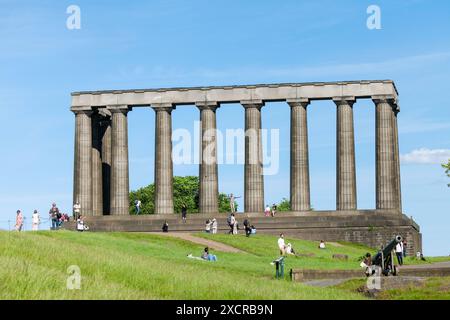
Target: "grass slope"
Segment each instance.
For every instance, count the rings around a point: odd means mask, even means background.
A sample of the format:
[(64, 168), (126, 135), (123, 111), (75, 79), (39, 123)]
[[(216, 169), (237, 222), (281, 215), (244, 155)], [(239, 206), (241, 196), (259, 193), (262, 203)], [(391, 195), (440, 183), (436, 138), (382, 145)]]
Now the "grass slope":
[[(358, 299), (362, 298), (354, 293), (331, 288), (315, 288), (288, 281), (273, 280), (274, 267), (269, 264), (277, 255), (272, 253), (266, 255), (226, 253), (217, 252), (219, 259), (217, 263), (187, 259), (186, 254), (200, 255), (202, 247), (183, 240), (147, 234), (125, 233), (78, 233), (66, 231), (51, 232), (45, 231), (32, 233), (0, 232), (0, 299)], [(82, 290), (70, 290), (66, 289), (67, 268), (72, 265), (80, 266), (82, 277)]]

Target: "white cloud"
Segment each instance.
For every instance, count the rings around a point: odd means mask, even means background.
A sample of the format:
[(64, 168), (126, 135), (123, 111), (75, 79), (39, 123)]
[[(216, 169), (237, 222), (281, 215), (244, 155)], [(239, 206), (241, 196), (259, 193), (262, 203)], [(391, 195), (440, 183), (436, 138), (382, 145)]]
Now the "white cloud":
[(416, 149), (410, 152), (411, 153), (404, 154), (400, 156), (401, 161), (406, 164), (439, 164), (446, 163), (450, 158), (450, 149), (435, 149), (419, 148), (421, 149)]

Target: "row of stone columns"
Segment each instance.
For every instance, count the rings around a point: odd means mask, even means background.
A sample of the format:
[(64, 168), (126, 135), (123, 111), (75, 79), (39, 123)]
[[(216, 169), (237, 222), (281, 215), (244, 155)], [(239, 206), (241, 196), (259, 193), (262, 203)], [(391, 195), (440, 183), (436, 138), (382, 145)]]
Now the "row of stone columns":
[[(114, 215), (128, 215), (129, 198), (128, 128), (127, 123), (128, 106), (112, 106), (99, 112), (90, 110), (75, 110), (76, 118), (74, 185), (74, 201), (80, 201), (82, 214), (95, 215), (109, 214)], [(372, 97), (376, 107), (376, 209), (397, 209), (401, 212), (400, 172), (397, 121), (397, 106), (389, 96)], [(334, 99), (337, 108), (336, 147), (336, 210), (357, 210), (355, 151), (353, 116), (354, 97), (339, 97)], [(291, 110), (290, 202), (292, 211), (307, 211), (311, 209), (310, 192), (307, 116), (307, 107), (310, 103), (309, 99), (288, 99)], [(263, 156), (261, 134), (261, 109), (264, 105), (263, 101), (240, 101), (245, 109), (245, 143), (244, 212), (264, 212), (264, 191)], [(172, 111), (175, 107), (171, 104), (152, 104), (155, 114), (155, 214), (174, 214), (173, 191), (172, 132)], [(217, 153), (216, 110), (220, 105), (216, 102), (198, 102), (201, 124), (201, 150), (199, 172), (199, 206), (202, 213), (218, 213), (218, 176)]]

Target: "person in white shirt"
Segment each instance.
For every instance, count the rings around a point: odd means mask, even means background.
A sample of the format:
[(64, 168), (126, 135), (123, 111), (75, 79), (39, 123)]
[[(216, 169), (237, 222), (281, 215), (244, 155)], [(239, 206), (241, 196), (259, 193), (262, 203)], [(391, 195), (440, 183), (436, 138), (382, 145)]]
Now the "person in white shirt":
[(37, 210), (34, 210), (33, 214), (32, 215), (32, 231), (38, 231), (40, 222), (40, 216)]
[(82, 216), (80, 215), (77, 220), (77, 231), (80, 231), (81, 232), (89, 230), (89, 228), (85, 224)]
[(403, 265), (403, 244), (404, 243), (401, 242), (397, 243), (396, 248), (395, 250), (398, 262), (398, 263), (400, 266)]
[(212, 222), (208, 219), (205, 224), (205, 231), (206, 233), (210, 233), (211, 229), (211, 226)]
[(278, 240), (278, 246), (280, 251), (280, 255), (284, 256), (285, 254), (286, 244), (285, 246), (284, 234), (280, 234), (280, 238)]
[(135, 199), (135, 204), (136, 214), (139, 215), (141, 210), (141, 202), (138, 198), (136, 201)]
[(319, 249), (325, 249), (326, 248), (325, 243), (323, 240), (321, 240), (319, 245)]
[(218, 224), (216, 219), (214, 217), (212, 220), (212, 232), (213, 234), (217, 234)]
[(78, 219), (79, 215), (80, 217), (81, 204), (80, 206), (79, 201), (78, 201), (73, 205), (73, 209), (74, 219)]

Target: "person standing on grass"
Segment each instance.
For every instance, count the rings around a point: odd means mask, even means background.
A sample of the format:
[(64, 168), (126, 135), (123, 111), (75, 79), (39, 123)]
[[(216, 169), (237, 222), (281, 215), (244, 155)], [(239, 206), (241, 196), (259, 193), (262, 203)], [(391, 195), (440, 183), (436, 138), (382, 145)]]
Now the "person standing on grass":
[(284, 234), (280, 234), (280, 236), (278, 240), (278, 246), (280, 251), (280, 255), (283, 256), (285, 255), (285, 251), (286, 247), (284, 238)]
[(40, 216), (37, 210), (34, 210), (33, 214), (32, 215), (32, 231), (38, 231), (39, 229), (40, 220)]
[(205, 223), (205, 231), (206, 233), (210, 233), (211, 231), (211, 221), (209, 218)]
[(75, 201), (77, 202), (73, 205), (73, 217), (75, 221), (77, 220), (80, 215), (81, 205), (80, 206), (79, 201)]
[(249, 237), (251, 233), (252, 229), (251, 231), (250, 223), (248, 219), (245, 219), (244, 222), (243, 222), (246, 235), (246, 237)]
[(398, 263), (400, 266), (403, 265), (403, 244), (404, 243), (400, 242), (398, 243), (397, 244), (395, 250), (398, 262)]
[(16, 215), (16, 221), (15, 228), (18, 232), (22, 231), (24, 219), (22, 214), (21, 210), (17, 210)]
[(233, 226), (233, 235), (237, 235), (238, 233), (239, 225), (237, 220), (235, 219)]
[(181, 212), (183, 223), (186, 223), (187, 209), (186, 204), (183, 203), (181, 210)]
[(167, 220), (165, 220), (163, 225), (162, 230), (164, 233), (167, 233), (169, 228), (169, 226), (167, 222)]
[(213, 234), (217, 234), (218, 226), (217, 220), (214, 217), (212, 220), (212, 232)]
[(234, 229), (234, 225), (236, 221), (234, 214), (235, 213), (231, 213), (227, 220), (228, 224), (230, 228), (230, 230), (228, 234), (233, 234)]
[(407, 255), (407, 241), (405, 240), (403, 240), (403, 257), (405, 258)]
[(57, 208), (56, 203), (52, 203), (52, 206), (50, 210), (49, 211), (49, 215), (52, 222), (52, 230), (56, 230), (58, 228), (59, 222), (58, 224), (58, 219), (59, 209)]

